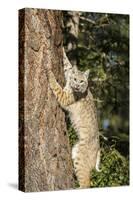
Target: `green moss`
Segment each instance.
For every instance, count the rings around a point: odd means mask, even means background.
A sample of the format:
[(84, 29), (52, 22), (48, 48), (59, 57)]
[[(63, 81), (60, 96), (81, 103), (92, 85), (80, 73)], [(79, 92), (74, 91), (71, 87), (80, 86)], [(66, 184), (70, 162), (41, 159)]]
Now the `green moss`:
[(71, 147), (75, 144), (78, 139), (78, 137), (75, 131), (70, 122), (70, 120), (67, 125), (68, 132), (69, 140)]

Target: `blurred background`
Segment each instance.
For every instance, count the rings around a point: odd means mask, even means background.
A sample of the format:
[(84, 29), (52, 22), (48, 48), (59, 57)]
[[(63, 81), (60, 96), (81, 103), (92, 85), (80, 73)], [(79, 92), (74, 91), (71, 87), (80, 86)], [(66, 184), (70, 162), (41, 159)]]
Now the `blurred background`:
[[(94, 97), (98, 115), (100, 135), (101, 151), (101, 172), (97, 172), (94, 170), (92, 174), (92, 178), (91, 187), (99, 187), (112, 186), (129, 185), (129, 15), (101, 13), (76, 12), (68, 11), (63, 11), (63, 24), (64, 44), (67, 55), (73, 66), (76, 65), (82, 71), (90, 68), (89, 87)], [(77, 137), (72, 127), (69, 118), (67, 122), (69, 136), (71, 147), (77, 142)], [(75, 177), (75, 184), (78, 188), (78, 184)]]

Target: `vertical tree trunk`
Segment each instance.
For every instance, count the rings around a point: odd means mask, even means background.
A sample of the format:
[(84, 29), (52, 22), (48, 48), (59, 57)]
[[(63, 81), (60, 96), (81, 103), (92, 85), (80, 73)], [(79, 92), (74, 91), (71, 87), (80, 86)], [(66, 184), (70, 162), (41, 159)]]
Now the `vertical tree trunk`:
[(19, 11), (19, 34), (20, 38), (19, 51), (19, 121), (19, 189), (26, 192), (50, 190), (67, 189), (72, 188), (73, 186), (72, 166), (70, 150), (65, 121), (65, 116), (58, 104), (48, 85), (45, 69), (49, 67), (52, 68), (55, 75), (60, 84), (63, 85), (64, 81), (62, 61), (62, 35), (60, 27), (61, 19), (61, 15), (60, 11), (56, 11), (37, 9), (23, 9)]

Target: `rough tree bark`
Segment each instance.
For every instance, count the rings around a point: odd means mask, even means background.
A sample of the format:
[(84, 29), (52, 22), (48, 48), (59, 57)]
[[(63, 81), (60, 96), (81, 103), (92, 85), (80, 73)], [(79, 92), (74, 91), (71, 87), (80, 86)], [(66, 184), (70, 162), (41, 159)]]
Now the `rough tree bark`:
[(73, 188), (73, 182), (72, 167), (71, 154), (65, 121), (65, 115), (57, 102), (48, 85), (47, 77), (45, 71), (47, 67), (51, 67), (57, 79), (62, 86), (64, 84), (62, 60), (62, 35), (60, 27), (61, 21), (61, 12), (57, 11), (38, 9), (23, 9), (19, 11), (19, 55), (19, 189), (26, 192), (65, 189)]

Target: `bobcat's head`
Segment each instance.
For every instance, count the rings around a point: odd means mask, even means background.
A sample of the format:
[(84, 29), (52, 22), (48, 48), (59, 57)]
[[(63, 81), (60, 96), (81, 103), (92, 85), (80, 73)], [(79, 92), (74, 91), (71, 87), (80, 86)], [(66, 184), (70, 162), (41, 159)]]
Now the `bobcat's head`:
[(79, 71), (76, 67), (73, 67), (72, 72), (70, 78), (70, 87), (72, 88), (73, 92), (78, 93), (82, 93), (82, 94), (86, 92), (88, 86), (88, 82), (89, 70), (88, 70), (84, 72)]

